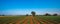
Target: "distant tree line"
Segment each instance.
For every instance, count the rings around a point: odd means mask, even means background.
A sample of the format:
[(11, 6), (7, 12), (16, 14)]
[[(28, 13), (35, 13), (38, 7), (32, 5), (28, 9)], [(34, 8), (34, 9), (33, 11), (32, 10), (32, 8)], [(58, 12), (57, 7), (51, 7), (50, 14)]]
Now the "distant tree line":
[(50, 14), (46, 13), (45, 16), (52, 16)]
[[(52, 15), (48, 13), (46, 13), (45, 16), (58, 16), (58, 14), (56, 13)], [(31, 12), (32, 16), (35, 16), (36, 14), (37, 13), (33, 11)]]
[(0, 15), (1, 16), (6, 16), (4, 15)]
[(29, 16), (27, 13), (26, 16)]
[[(52, 15), (48, 13), (44, 14), (44, 16), (58, 16), (58, 14), (56, 13)], [(37, 13), (33, 11), (31, 12), (32, 16), (35, 16), (36, 14)], [(29, 16), (27, 13), (26, 16)]]
[(58, 14), (54, 14), (52, 15), (48, 13), (46, 13), (45, 16), (58, 16)]
[(35, 16), (36, 13), (33, 11), (31, 13), (32, 15), (25, 14), (27, 15), (25, 16)]
[[(52, 15), (48, 13), (44, 14), (44, 16), (58, 16), (58, 14), (56, 13)], [(33, 11), (31, 12), (32, 16), (35, 16), (36, 14), (37, 13)], [(0, 15), (1, 16), (6, 16), (4, 14), (2, 15)], [(26, 16), (29, 16), (27, 13)]]

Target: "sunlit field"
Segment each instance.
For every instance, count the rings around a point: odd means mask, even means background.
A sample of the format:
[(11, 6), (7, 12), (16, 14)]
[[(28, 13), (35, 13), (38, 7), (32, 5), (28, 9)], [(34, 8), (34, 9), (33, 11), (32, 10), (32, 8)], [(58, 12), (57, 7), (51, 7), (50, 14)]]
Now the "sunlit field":
[(32, 21), (32, 24), (39, 24), (37, 23), (42, 24), (59, 24), (60, 22), (60, 16), (33, 16), (35, 17), (27, 16), (0, 16), (0, 24), (31, 24)]
[(43, 24), (44, 23), (54, 23), (55, 24), (60, 23), (60, 16), (35, 16), (36, 19)]
[(9, 23), (13, 24), (17, 22), (17, 21), (21, 21), (27, 16), (1, 16), (0, 19), (0, 24), (11, 24)]

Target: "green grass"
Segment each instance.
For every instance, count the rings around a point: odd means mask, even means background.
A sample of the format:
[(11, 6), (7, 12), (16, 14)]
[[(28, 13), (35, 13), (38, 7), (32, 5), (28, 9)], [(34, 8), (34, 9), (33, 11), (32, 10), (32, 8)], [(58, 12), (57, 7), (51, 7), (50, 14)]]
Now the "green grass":
[(19, 19), (21, 21), (22, 20), (27, 16), (3, 16), (5, 17), (0, 17), (0, 24), (4, 24), (3, 23), (5, 24), (13, 22)]
[[(20, 21), (24, 20), (26, 16), (2, 16), (4, 17), (0, 17), (0, 24), (4, 24), (2, 23), (7, 24), (13, 22), (14, 22), (19, 19)], [(45, 20), (44, 21), (48, 20), (57, 21), (55, 22), (60, 22), (60, 16), (35, 16), (35, 18), (39, 21), (41, 19)], [(30, 24), (30, 19), (29, 17), (28, 24)], [(33, 19), (34, 24), (35, 24), (34, 20)]]
[(58, 22), (60, 22), (60, 16), (35, 16), (37, 20), (43, 19), (44, 20), (50, 20)]

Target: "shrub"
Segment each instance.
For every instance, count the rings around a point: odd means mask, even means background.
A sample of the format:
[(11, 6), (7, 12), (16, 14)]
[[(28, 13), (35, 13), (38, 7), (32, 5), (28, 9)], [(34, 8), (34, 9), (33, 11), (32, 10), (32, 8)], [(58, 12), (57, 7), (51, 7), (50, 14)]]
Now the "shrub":
[(57, 16), (59, 14), (53, 14), (53, 16)]
[(46, 13), (45, 16), (52, 16), (48, 13)]

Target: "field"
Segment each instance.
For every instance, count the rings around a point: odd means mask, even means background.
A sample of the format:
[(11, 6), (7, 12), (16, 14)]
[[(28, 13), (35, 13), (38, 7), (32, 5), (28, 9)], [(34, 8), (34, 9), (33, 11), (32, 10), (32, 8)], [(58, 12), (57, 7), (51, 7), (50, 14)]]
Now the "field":
[(0, 24), (60, 24), (60, 16), (33, 16), (35, 17), (31, 16), (0, 16)]
[(60, 22), (60, 16), (35, 16), (35, 17), (37, 20), (38, 21), (43, 24), (59, 24)]

